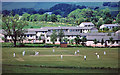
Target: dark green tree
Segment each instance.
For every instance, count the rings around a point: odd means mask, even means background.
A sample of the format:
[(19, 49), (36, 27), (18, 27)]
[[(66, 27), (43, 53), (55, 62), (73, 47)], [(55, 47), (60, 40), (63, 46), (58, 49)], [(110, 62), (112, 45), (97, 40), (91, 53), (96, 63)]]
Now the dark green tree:
[(19, 20), (19, 15), (16, 14), (15, 16), (10, 16), (2, 17), (2, 30), (3, 28), (6, 32), (8, 37), (9, 35), (11, 37), (13, 42), (14, 42), (14, 46), (16, 46), (16, 42), (19, 40), (19, 36), (22, 36), (24, 34), (25, 30), (24, 28), (23, 30), (24, 27), (28, 25), (26, 21)]
[(62, 42), (62, 38), (64, 37), (64, 33), (62, 29), (61, 29), (59, 33), (58, 32), (59, 41)]
[[(112, 37), (111, 38), (110, 36), (109, 41), (111, 45), (114, 44), (114, 41)], [(111, 46), (110, 45), (110, 47), (111, 47)]]
[(87, 38), (86, 37), (82, 37), (81, 42), (83, 43), (80, 43), (84, 46), (87, 44), (85, 43), (87, 40)]
[(80, 36), (76, 36), (75, 40), (74, 38), (76, 44), (78, 44), (76, 45), (80, 44), (81, 40), (79, 37)]
[(70, 42), (68, 43), (73, 44), (74, 43), (74, 39), (72, 39), (68, 41)]
[(96, 40), (95, 38), (94, 41), (93, 41), (95, 45), (96, 48), (96, 45), (98, 42), (97, 38)]
[(56, 22), (57, 20), (57, 18), (55, 14), (52, 14), (51, 16), (51, 20), (52, 22)]
[(120, 24), (120, 11), (116, 18), (116, 22), (119, 24)]
[(25, 21), (29, 21), (30, 15), (31, 14), (26, 13), (22, 15), (21, 20)]
[(100, 18), (97, 24), (97, 28), (99, 29), (99, 27), (103, 24), (103, 20), (104, 19)]
[(69, 39), (65, 38), (64, 37), (63, 42), (67, 42), (68, 40)]
[(54, 44), (55, 44), (55, 40), (57, 40), (57, 35), (55, 30), (53, 30), (52, 34), (50, 36), (51, 40), (53, 43)]
[(105, 43), (103, 38), (102, 37), (101, 44), (103, 45)]

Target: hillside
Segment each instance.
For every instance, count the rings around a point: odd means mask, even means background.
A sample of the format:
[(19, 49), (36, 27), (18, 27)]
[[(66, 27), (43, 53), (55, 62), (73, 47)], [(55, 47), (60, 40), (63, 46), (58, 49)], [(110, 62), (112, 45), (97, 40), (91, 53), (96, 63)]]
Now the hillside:
[(44, 9), (48, 9), (57, 4), (61, 3), (74, 4), (82, 6), (84, 5), (85, 6), (93, 6), (91, 7), (96, 6), (102, 6), (103, 3), (101, 2), (2, 2), (2, 9), (5, 10), (17, 9), (24, 8), (28, 8), (41, 9), (41, 8)]

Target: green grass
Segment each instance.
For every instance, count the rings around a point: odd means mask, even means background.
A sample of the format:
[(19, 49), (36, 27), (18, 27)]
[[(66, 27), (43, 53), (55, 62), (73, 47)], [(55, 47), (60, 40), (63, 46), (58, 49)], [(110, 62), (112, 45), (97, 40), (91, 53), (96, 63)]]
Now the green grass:
[(65, 26), (72, 26), (72, 24), (65, 23), (53, 22), (47, 22), (41, 21), (43, 22), (28, 22), (28, 26), (25, 26), (25, 30), (27, 28), (35, 28), (48, 27), (52, 27)]
[[(92, 67), (93, 68), (98, 67), (102, 68), (100, 67), (109, 68), (107, 67), (114, 68), (118, 68), (118, 49), (116, 48), (55, 48), (55, 53), (52, 52), (52, 49), (54, 48), (3, 48), (2, 51), (2, 55), (3, 69), (3, 73), (36, 73), (87, 73), (106, 73), (117, 72), (117, 70), (111, 69), (90, 69)], [(77, 53), (81, 56), (64, 56), (65, 55), (74, 55), (74, 52), (79, 49), (80, 51), (80, 53)], [(60, 59), (60, 56), (39, 56), (42, 55), (61, 55), (59, 54), (63, 54), (63, 58), (64, 59)], [(35, 51), (39, 51), (41, 53), (37, 56), (33, 56)], [(100, 54), (100, 59), (97, 59), (96, 55), (94, 53), (96, 52)], [(25, 50), (26, 51), (26, 55), (23, 57), (21, 52)], [(84, 54), (85, 55), (87, 56), (87, 60), (85, 61), (83, 58)], [(13, 52), (17, 53), (15, 58), (13, 58)], [(33, 66), (31, 67), (25, 67), (24, 65), (28, 65)], [(107, 54), (105, 55), (103, 55), (103, 53), (105, 50)], [(45, 68), (38, 66), (46, 66)], [(8, 65), (14, 65), (12, 66), (6, 66)], [(23, 66), (22, 67), (18, 65), (23, 65)], [(69, 68), (70, 67), (76, 67), (74, 68)], [(90, 68), (88, 69), (84, 69), (86, 68)], [(53, 68), (48, 68), (51, 67)], [(64, 68), (65, 67), (66, 67), (68, 68)], [(34, 67), (35, 66), (37, 67)], [(55, 68), (56, 67), (58, 68)]]

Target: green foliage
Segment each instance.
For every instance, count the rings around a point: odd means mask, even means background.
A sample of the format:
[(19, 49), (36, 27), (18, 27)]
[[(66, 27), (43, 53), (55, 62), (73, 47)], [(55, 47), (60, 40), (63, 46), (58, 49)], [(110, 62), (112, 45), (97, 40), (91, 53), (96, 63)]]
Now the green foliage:
[(85, 46), (85, 41), (86, 43), (87, 39), (86, 37), (82, 37), (81, 41), (83, 46)]
[(11, 37), (14, 43), (14, 46), (16, 46), (16, 42), (19, 41), (19, 37), (18, 39), (19, 36), (23, 37), (25, 30), (23, 28), (27, 25), (28, 25), (26, 21), (19, 20), (19, 15), (17, 14), (14, 16), (8, 16), (2, 17), (2, 29), (4, 29), (6, 31), (7, 35)]
[(57, 40), (57, 35), (55, 30), (53, 30), (52, 34), (50, 36), (51, 39), (50, 39), (53, 43), (54, 44), (55, 44), (55, 40)]
[(116, 18), (116, 22), (120, 24), (120, 12), (119, 12)]
[(100, 18), (97, 24), (97, 28), (99, 28), (103, 23), (103, 19), (101, 18)]
[(72, 40), (69, 40), (69, 43), (73, 45), (74, 41), (74, 39), (70, 39)]
[(80, 18), (77, 20), (76, 19), (76, 24), (78, 24), (78, 25), (85, 21), (86, 20), (82, 17)]
[(20, 19), (24, 21), (29, 21), (30, 14), (26, 13), (25, 14), (24, 13)]
[(62, 42), (62, 38), (64, 37), (64, 33), (62, 29), (61, 29), (59, 33), (58, 32), (59, 41)]
[(63, 42), (67, 42), (68, 40), (69, 39), (66, 38), (62, 39)]
[(107, 18), (104, 20), (104, 24), (112, 24), (113, 20), (112, 18)]
[(115, 27), (111, 29), (113, 30), (111, 31), (115, 32), (119, 30), (120, 30), (120, 27)]
[(39, 37), (39, 42), (41, 39), (41, 34)]
[(110, 43), (113, 44), (114, 44), (114, 41), (112, 37), (110, 37), (109, 40)]
[(6, 38), (2, 37), (2, 40), (5, 41), (5, 39)]
[(103, 38), (102, 37), (101, 44), (103, 45), (105, 43)]
[(95, 45), (99, 42), (98, 41), (97, 39), (93, 39), (95, 40), (93, 41)]
[(74, 38), (76, 44), (78, 44), (76, 45), (80, 44), (81, 40), (79, 37), (80, 36), (76, 36), (75, 40)]

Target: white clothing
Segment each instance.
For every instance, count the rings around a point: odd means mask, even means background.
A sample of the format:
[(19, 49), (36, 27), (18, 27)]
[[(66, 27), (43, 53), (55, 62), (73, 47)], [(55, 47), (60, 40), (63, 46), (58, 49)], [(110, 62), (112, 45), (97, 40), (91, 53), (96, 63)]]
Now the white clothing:
[(98, 60), (100, 56), (98, 54), (97, 56)]
[(63, 59), (63, 55), (61, 55), (61, 59)]
[(54, 48), (53, 51), (54, 52), (55, 52)]
[(106, 55), (106, 52), (104, 50), (104, 55)]
[(77, 54), (76, 50), (75, 52), (75, 56)]
[(86, 56), (84, 56), (84, 59), (86, 59)]
[(40, 52), (35, 52), (35, 55), (38, 55), (39, 53)]
[(15, 57), (15, 53), (13, 53), (13, 57)]

